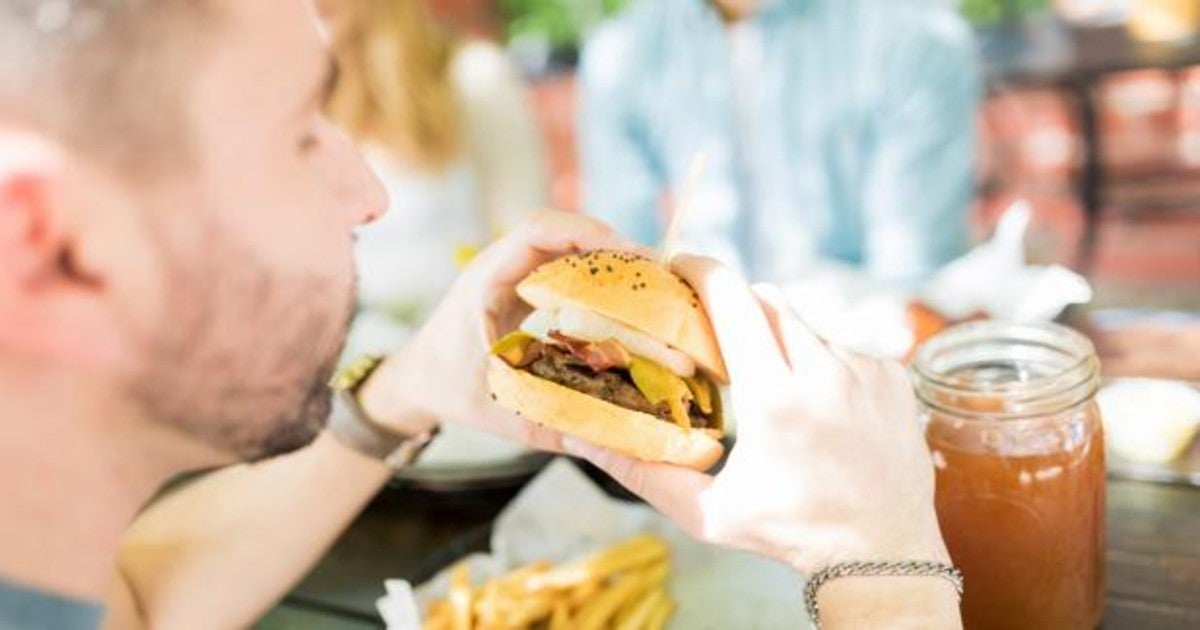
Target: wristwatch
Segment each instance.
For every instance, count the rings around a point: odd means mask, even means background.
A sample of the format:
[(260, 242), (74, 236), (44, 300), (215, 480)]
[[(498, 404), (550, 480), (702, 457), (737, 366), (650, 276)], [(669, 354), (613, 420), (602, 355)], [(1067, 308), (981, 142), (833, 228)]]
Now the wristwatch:
[(330, 418), (329, 431), (342, 444), (362, 454), (379, 460), (392, 469), (398, 471), (412, 465), (440, 431), (436, 424), (429, 430), (412, 435), (400, 433), (377, 422), (366, 412), (358, 398), (359, 391), (383, 361), (383, 356), (369, 355), (360, 358), (343, 367), (331, 380), (330, 385), (335, 395), (334, 408)]

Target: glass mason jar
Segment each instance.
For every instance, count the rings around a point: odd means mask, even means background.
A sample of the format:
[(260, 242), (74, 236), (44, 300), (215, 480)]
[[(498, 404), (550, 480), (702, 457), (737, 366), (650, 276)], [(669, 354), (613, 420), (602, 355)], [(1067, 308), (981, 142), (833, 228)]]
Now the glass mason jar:
[(966, 629), (1017, 628), (1091, 629), (1097, 626), (1103, 613), (1105, 528), (1105, 464), (1103, 430), (1095, 396), (1099, 380), (1098, 360), (1091, 342), (1077, 332), (1055, 324), (1018, 324), (988, 321), (958, 325), (930, 339), (918, 352), (913, 368), (929, 445), (936, 468), (936, 502), (941, 529), (954, 562), (963, 570), (965, 582), (962, 612)]

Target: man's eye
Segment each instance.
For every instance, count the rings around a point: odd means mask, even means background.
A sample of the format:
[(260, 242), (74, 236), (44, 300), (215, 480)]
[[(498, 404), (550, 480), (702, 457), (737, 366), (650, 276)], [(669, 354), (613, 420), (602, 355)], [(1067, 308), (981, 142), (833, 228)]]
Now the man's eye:
[(301, 153), (307, 154), (319, 147), (320, 143), (315, 133), (308, 133), (301, 137), (298, 143), (298, 147)]

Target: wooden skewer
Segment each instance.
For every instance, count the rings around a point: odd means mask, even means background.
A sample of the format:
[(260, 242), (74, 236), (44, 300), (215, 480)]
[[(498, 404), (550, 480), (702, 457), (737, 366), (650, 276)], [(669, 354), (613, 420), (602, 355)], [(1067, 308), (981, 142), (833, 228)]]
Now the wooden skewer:
[(678, 202), (675, 207), (660, 247), (661, 255), (660, 263), (667, 267), (677, 250), (679, 234), (684, 218), (694, 204), (695, 192), (706, 170), (709, 157), (707, 151), (700, 151), (694, 157)]

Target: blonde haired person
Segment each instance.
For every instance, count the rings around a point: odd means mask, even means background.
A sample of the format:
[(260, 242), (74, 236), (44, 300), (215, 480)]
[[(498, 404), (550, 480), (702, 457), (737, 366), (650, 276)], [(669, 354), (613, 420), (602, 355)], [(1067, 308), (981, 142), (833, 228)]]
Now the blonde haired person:
[(486, 41), (458, 39), (437, 24), (422, 0), (340, 0), (320, 6), (330, 26), (339, 74), (328, 108), (330, 115), (362, 145), (370, 164), (387, 188), (391, 209), (377, 224), (359, 234), (357, 253), (360, 276), (360, 299), (365, 309), (403, 315), (411, 324), (424, 318), (457, 274), (455, 260), (509, 228), (545, 202), (547, 183), (543, 152), (522, 80), (501, 49)]

